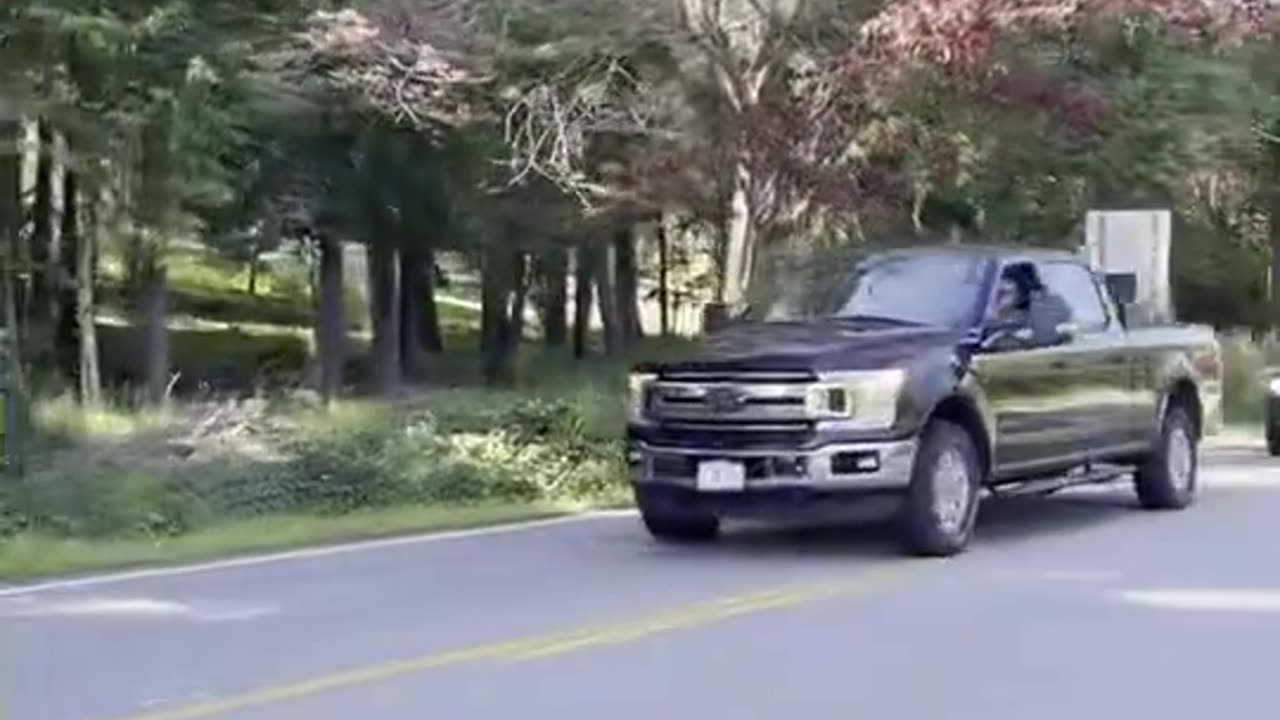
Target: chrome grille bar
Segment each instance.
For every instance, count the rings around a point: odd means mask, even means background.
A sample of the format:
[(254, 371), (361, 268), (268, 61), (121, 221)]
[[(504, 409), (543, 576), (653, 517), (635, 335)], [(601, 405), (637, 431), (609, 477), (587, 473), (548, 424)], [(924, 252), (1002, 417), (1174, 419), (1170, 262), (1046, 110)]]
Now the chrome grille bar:
[(688, 382), (663, 379), (654, 383), (649, 389), (648, 415), (659, 422), (694, 421), (728, 424), (793, 423), (807, 420), (805, 411), (807, 384), (798, 383)]
[(668, 371), (661, 374), (661, 380), (680, 383), (742, 383), (747, 384), (766, 383), (795, 384), (812, 382), (817, 380), (816, 376), (806, 371)]

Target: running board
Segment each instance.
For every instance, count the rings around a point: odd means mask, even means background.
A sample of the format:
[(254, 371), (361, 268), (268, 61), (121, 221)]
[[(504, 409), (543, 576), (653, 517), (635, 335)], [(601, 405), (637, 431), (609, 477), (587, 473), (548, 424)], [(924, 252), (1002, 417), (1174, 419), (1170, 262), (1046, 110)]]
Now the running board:
[(1045, 478), (998, 486), (991, 486), (989, 489), (993, 497), (1002, 498), (1037, 495), (1044, 496), (1072, 487), (1110, 483), (1130, 474), (1133, 470), (1120, 466), (1100, 465), (1059, 476)]

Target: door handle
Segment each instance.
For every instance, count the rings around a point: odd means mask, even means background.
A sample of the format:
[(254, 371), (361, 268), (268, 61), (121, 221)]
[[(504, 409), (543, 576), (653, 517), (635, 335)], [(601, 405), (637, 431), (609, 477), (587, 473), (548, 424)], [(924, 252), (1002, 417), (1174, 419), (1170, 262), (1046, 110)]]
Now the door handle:
[(1057, 360), (1050, 363), (1050, 369), (1055, 370), (1063, 370), (1067, 369), (1068, 365), (1067, 361), (1061, 360)]
[(1126, 358), (1121, 355), (1115, 355), (1113, 356), (1108, 356), (1105, 360), (1106, 363), (1110, 365), (1122, 365), (1126, 363)]

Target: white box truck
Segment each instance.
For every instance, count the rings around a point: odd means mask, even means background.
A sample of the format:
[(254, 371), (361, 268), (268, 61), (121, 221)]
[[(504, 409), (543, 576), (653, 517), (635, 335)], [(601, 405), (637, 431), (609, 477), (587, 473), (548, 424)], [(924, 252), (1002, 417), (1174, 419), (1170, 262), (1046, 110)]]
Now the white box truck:
[(1172, 213), (1168, 210), (1096, 210), (1087, 212), (1085, 246), (1081, 249), (1086, 258), (1097, 271), (1108, 276), (1132, 274), (1134, 311), (1140, 316), (1132, 319), (1141, 323), (1172, 322), (1175, 316), (1172, 298), (1170, 274), (1170, 257), (1172, 234)]

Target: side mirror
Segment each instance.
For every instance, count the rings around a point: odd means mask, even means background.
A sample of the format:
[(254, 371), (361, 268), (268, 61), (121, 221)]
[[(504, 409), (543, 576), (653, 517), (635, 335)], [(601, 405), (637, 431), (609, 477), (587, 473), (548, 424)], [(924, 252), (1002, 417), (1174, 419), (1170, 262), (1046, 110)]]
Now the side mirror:
[(1068, 342), (1074, 339), (1079, 332), (1079, 327), (1074, 323), (1062, 323), (1056, 326), (1055, 331), (1060, 342)]
[(1110, 295), (1116, 305), (1123, 306), (1135, 303), (1137, 292), (1136, 273), (1107, 273), (1105, 277), (1105, 284)]

